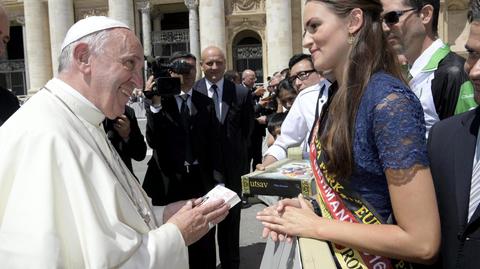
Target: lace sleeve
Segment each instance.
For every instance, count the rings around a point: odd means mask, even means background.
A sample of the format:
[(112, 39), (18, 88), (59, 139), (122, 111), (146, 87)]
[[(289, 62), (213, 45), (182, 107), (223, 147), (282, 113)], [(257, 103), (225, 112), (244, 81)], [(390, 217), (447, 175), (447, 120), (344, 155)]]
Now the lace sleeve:
[(384, 169), (391, 177), (393, 172), (396, 178), (406, 180), (406, 173), (414, 173), (417, 169), (410, 169), (412, 168), (428, 166), (428, 158), (427, 154), (424, 117), (422, 108), (420, 103), (411, 91), (397, 90), (390, 93), (375, 106), (374, 113), (374, 123), (373, 128), (375, 139), (375, 143), (377, 147), (380, 160)]

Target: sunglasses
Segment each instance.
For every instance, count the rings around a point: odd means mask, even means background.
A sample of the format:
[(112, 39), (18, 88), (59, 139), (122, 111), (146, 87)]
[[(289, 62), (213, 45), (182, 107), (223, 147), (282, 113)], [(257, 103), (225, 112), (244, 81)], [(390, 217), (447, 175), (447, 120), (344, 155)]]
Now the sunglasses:
[(307, 79), (311, 73), (315, 72), (317, 70), (312, 69), (311, 70), (307, 70), (299, 72), (297, 75), (292, 76), (288, 79), (290, 83), (293, 83), (296, 79), (300, 79), (298, 80), (303, 81)]
[(386, 13), (382, 16), (382, 20), (385, 24), (390, 25), (392, 25), (398, 23), (401, 16), (403, 16), (405, 13), (416, 10), (416, 8), (412, 8), (410, 9), (399, 11), (391, 11), (387, 13)]

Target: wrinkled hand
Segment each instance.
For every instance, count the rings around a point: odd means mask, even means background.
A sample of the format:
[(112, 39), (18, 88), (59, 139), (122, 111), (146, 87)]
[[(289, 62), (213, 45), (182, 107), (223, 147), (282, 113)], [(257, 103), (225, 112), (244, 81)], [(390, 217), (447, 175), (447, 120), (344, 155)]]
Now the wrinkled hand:
[(309, 202), (303, 198), (303, 196), (299, 195), (298, 199), (285, 199), (279, 202), (275, 209), (276, 214), (269, 210), (268, 211), (264, 210), (257, 214), (257, 219), (261, 221), (264, 226), (263, 236), (265, 237), (269, 235), (275, 241), (278, 239), (282, 240), (279, 235), (298, 236), (314, 238), (319, 238), (316, 234), (316, 230), (323, 221), (326, 221), (322, 218), (319, 218), (313, 211)]
[(131, 129), (130, 128), (130, 122), (128, 118), (124, 115), (121, 115), (116, 119), (114, 124), (114, 128), (123, 139), (128, 139), (130, 134)]
[(229, 206), (222, 200), (214, 201), (194, 207), (194, 204), (199, 204), (197, 199), (194, 203), (189, 199), (181, 209), (168, 220), (168, 223), (173, 223), (178, 227), (187, 246), (192, 244), (197, 241), (209, 231), (209, 223), (215, 225), (222, 221), (228, 215)]
[(263, 96), (266, 90), (264, 87), (258, 87), (254, 92), (255, 95), (258, 96)]
[(175, 214), (183, 207), (184, 207), (188, 200), (182, 200), (180, 201), (174, 202), (167, 205), (164, 210), (163, 213), (163, 223), (165, 223)]
[(271, 100), (260, 100), (258, 103), (260, 106), (265, 107), (267, 106), (270, 101)]

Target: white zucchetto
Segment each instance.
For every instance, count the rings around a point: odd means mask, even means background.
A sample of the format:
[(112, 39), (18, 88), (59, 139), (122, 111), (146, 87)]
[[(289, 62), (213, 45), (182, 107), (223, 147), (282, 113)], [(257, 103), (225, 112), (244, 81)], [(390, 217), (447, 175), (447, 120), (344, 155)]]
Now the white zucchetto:
[(66, 35), (61, 47), (61, 52), (67, 46), (76, 41), (86, 36), (94, 33), (99, 31), (114, 28), (124, 28), (131, 29), (127, 25), (119, 21), (103, 16), (91, 16), (84, 19), (80, 20), (70, 27)]

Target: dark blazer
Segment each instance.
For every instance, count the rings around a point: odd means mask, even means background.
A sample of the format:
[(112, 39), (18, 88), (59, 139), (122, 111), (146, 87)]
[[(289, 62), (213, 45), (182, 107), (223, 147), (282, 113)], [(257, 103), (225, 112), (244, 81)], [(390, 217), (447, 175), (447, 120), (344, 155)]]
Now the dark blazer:
[(455, 116), (446, 119), (435, 124), (430, 131), (428, 145), (430, 164), (436, 192), (440, 215), (442, 234), (442, 243), (439, 263), (445, 268), (479, 268), (478, 256), (480, 252), (480, 208), (477, 208), (471, 220), (467, 223), (471, 182), (472, 176), (472, 167), (480, 123), (480, 108)]
[(125, 116), (129, 119), (130, 123), (130, 133), (128, 141), (124, 141), (122, 137), (113, 129), (114, 120), (106, 119), (103, 123), (105, 131), (108, 137), (112, 144), (119, 154), (121, 158), (133, 175), (132, 161), (130, 160), (133, 159), (137, 161), (141, 161), (145, 158), (147, 149), (144, 137), (141, 132), (137, 121), (135, 113), (133, 109), (125, 105)]
[(13, 114), (19, 109), (19, 102), (17, 98), (14, 94), (7, 90), (2, 87), (0, 87), (0, 126)]
[[(162, 199), (161, 191), (164, 188), (162, 180), (168, 178), (172, 179), (177, 178), (176, 174), (185, 173), (185, 147), (186, 133), (182, 123), (181, 117), (175, 97), (162, 97), (162, 109), (157, 113), (153, 113), (147, 107), (147, 121), (146, 136), (148, 145), (153, 149), (153, 153), (152, 157), (148, 163), (148, 168), (143, 185), (144, 189), (151, 198), (155, 205), (163, 204), (168, 201)], [(198, 192), (203, 194), (214, 186), (212, 178), (211, 144), (213, 140), (213, 118), (215, 114), (212, 102), (209, 98), (193, 90), (191, 99), (192, 103), (190, 123), (190, 137), (192, 152), (194, 159), (198, 161), (202, 171), (202, 178), (197, 180), (203, 180), (203, 189)]]
[[(241, 194), (241, 176), (249, 172), (248, 155), (248, 150), (253, 124), (253, 111), (251, 95), (247, 89), (241, 85), (235, 85), (232, 81), (224, 80), (222, 100), (222, 122), (218, 121), (214, 113), (214, 121), (216, 125), (214, 137), (215, 137), (214, 158), (213, 163), (215, 167), (220, 169), (224, 177), (225, 186)], [(205, 79), (201, 79), (194, 84), (194, 91), (200, 93), (208, 98), (208, 96)], [(213, 112), (215, 111), (213, 100), (210, 105)]]

